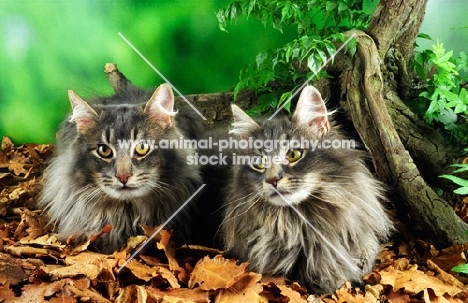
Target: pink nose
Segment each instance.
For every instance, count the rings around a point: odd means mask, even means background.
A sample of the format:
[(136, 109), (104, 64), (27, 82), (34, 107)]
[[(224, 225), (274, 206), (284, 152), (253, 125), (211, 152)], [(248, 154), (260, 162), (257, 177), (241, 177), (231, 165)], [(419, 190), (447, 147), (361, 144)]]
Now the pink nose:
[(274, 178), (269, 178), (265, 180), (268, 183), (272, 185), (276, 188), (277, 187), (277, 183), (279, 179), (276, 177), (272, 177)]
[(121, 181), (121, 183), (125, 185), (128, 181), (128, 179), (133, 175), (130, 173), (126, 173), (122, 174), (118, 174), (114, 175)]

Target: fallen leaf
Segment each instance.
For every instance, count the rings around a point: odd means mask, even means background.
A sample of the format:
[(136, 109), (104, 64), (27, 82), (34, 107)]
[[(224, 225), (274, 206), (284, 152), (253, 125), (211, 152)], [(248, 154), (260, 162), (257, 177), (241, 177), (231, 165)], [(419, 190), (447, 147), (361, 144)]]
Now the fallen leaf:
[(189, 280), (188, 287), (191, 288), (198, 284), (201, 290), (214, 290), (222, 288), (228, 288), (248, 274), (246, 270), (248, 263), (244, 263), (237, 265), (235, 260), (228, 260), (222, 257), (222, 255), (217, 255), (213, 259), (206, 257), (200, 260), (196, 265)]
[[(209, 292), (198, 289), (186, 289), (188, 288), (172, 289), (162, 290), (160, 289), (149, 287), (147, 291), (155, 294), (162, 299), (162, 302), (173, 303), (207, 303), (211, 302), (209, 298)], [(234, 302), (251, 302), (249, 301), (231, 301)]]
[(423, 291), (424, 289), (429, 288), (433, 289), (435, 294), (440, 297), (446, 293), (452, 297), (464, 291), (464, 290), (445, 283), (439, 279), (433, 276), (430, 276), (418, 270), (411, 270), (401, 271), (397, 270), (392, 267), (390, 267), (380, 272), (381, 278), (381, 284), (393, 286), (395, 292), (403, 288), (408, 295), (414, 295)]
[(155, 294), (148, 292), (146, 287), (137, 285), (130, 285), (120, 289), (117, 297), (114, 302), (117, 303), (132, 303), (136, 302), (159, 303), (162, 301), (160, 297)]
[(283, 285), (278, 285), (278, 288), (281, 290), (281, 294), (286, 297), (289, 298), (289, 303), (307, 303), (307, 300), (302, 297), (300, 293), (294, 290), (287, 286)]
[(156, 243), (157, 247), (165, 252), (165, 254), (169, 262), (169, 269), (173, 271), (175, 271), (179, 270), (179, 265), (176, 259), (175, 250), (173, 246), (174, 244), (171, 238), (172, 234), (172, 232), (165, 230), (161, 230), (160, 233), (161, 237), (160, 241)]
[(386, 295), (386, 299), (387, 299), (389, 303), (408, 303), (412, 301), (409, 295), (402, 290), (400, 290), (396, 292), (390, 291), (390, 293)]
[(263, 290), (261, 279), (262, 275), (254, 273), (249, 273), (241, 278), (230, 287), (225, 289), (219, 289), (218, 293), (215, 299), (215, 303), (247, 302), (257, 303), (262, 301), (260, 294)]
[(448, 273), (443, 270), (435, 263), (429, 259), (427, 262), (429, 268), (437, 272), (437, 277), (444, 282), (450, 285), (463, 289), (465, 289), (465, 287), (463, 283), (458, 280), (452, 275)]
[(22, 282), (27, 281), (28, 276), (22, 268), (23, 264), (22, 260), (17, 258), (13, 258), (10, 254), (0, 253), (0, 272), (2, 276), (6, 278), (10, 285), (16, 285)]

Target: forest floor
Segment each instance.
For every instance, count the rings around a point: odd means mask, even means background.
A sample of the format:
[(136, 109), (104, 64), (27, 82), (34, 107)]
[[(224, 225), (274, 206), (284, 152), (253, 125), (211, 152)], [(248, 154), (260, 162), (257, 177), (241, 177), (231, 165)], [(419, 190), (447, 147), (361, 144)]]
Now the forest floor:
[[(60, 243), (47, 226), (39, 211), (35, 210), (34, 206), (40, 187), (40, 178), (44, 165), (44, 160), (51, 155), (54, 146), (28, 144), (15, 147), (6, 136), (2, 142), (0, 154), (0, 302), (208, 302), (317, 302), (387, 302), (394, 303), (417, 302), (468, 302), (468, 276), (450, 271), (453, 266), (467, 263), (468, 243), (438, 250), (428, 243), (415, 239), (406, 242), (396, 235), (391, 243), (383, 245), (373, 271), (365, 276), (362, 288), (352, 288), (348, 282), (332, 294), (320, 295), (308, 294), (306, 289), (297, 283), (278, 277), (267, 277), (248, 271), (248, 264), (225, 259), (219, 250), (198, 246), (185, 246), (175, 249), (171, 246), (171, 232), (162, 230), (147, 247), (152, 247), (125, 264), (137, 246), (146, 240), (147, 236), (138, 236), (130, 239), (123, 249), (110, 255), (101, 254), (94, 249), (92, 244), (99, 235), (79, 245), (68, 243)], [(467, 200), (458, 211), (462, 217), (467, 215)], [(147, 235), (152, 235), (153, 230), (145, 229)], [(108, 232), (106, 227), (101, 233)]]

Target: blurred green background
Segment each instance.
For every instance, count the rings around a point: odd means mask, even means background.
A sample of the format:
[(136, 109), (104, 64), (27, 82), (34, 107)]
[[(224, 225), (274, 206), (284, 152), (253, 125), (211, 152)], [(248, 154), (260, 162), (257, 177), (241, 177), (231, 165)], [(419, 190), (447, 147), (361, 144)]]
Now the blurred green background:
[[(247, 64), (254, 62), (256, 54), (266, 49), (279, 47), (295, 37), (295, 28), (285, 28), (283, 34), (269, 27), (264, 28), (259, 21), (243, 19), (236, 24), (228, 27), (229, 34), (219, 30), (215, 13), (228, 4), (231, 0), (179, 1), (94, 1), (90, 0), (72, 1), (0, 1), (0, 136), (9, 135), (16, 144), (28, 142), (50, 143), (55, 141), (55, 131), (70, 109), (66, 89), (72, 89), (84, 98), (94, 95), (110, 95), (112, 91), (103, 72), (105, 62), (116, 62), (120, 70), (136, 85), (148, 88), (159, 85), (163, 81), (126, 43), (118, 34), (120, 32), (163, 74), (184, 94), (203, 93), (226, 91), (237, 83), (240, 69)], [(449, 28), (466, 26), (466, 2), (429, 0), (428, 12), (432, 5), (436, 11), (440, 3), (452, 12), (462, 12), (465, 17), (441, 19), (437, 23), (426, 21), (433, 28), (449, 32)], [(434, 37), (444, 42), (444, 38), (438, 33)], [(458, 20), (457, 25), (452, 26), (446, 23)], [(425, 28), (424, 32), (431, 34), (431, 29)], [(377, 1), (368, 0), (375, 5)]]
[(68, 1), (0, 2), (0, 136), (9, 135), (15, 143), (33, 142), (38, 143), (55, 142), (55, 131), (70, 109), (66, 89), (72, 89), (84, 98), (99, 94), (110, 95), (112, 91), (103, 72), (105, 62), (116, 62), (119, 68), (135, 85), (150, 88), (164, 82), (127, 44), (117, 33), (123, 34), (182, 94), (204, 93), (228, 90), (237, 83), (241, 67), (254, 61), (256, 54), (266, 48), (278, 47), (294, 37), (294, 29), (286, 29), (284, 35), (270, 27), (266, 28), (257, 21), (244, 19), (235, 26), (231, 26), (228, 34), (219, 30), (215, 13), (228, 4), (230, 0), (190, 1), (121, 1), (117, 2), (84, 0), (80, 1)]

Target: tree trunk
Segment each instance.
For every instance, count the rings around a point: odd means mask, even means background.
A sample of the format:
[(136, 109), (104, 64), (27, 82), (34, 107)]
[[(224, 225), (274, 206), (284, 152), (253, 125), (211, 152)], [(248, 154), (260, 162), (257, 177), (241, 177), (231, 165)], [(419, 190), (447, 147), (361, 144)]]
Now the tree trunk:
[[(436, 194), (426, 182), (416, 164), (423, 168), (424, 175), (429, 179), (431, 184), (438, 184), (436, 177), (454, 160), (449, 148), (444, 147), (442, 139), (433, 131), (423, 125), (401, 100), (408, 96), (411, 83), (408, 70), (409, 61), (412, 56), (413, 46), (423, 18), (427, 1), (413, 0), (389, 0), (381, 1), (366, 32), (355, 31), (358, 50), (351, 69), (344, 73), (342, 89), (345, 110), (351, 117), (356, 129), (372, 157), (378, 177), (390, 187), (392, 200), (397, 208), (400, 217), (409, 230), (428, 240), (435, 245), (441, 247), (468, 242), (465, 233), (467, 226), (455, 213), (451, 206)], [(392, 76), (384, 64), (390, 50), (397, 64), (397, 69), (392, 69)], [(384, 79), (395, 78), (397, 86), (384, 85)]]

